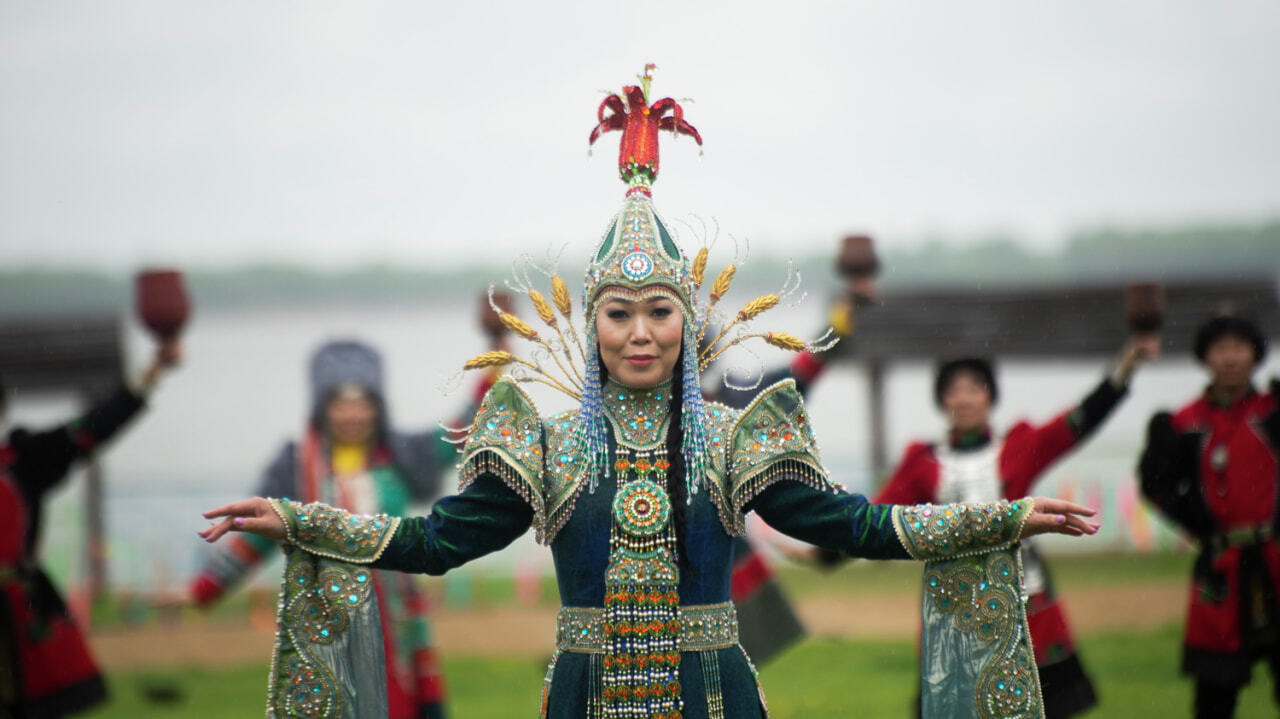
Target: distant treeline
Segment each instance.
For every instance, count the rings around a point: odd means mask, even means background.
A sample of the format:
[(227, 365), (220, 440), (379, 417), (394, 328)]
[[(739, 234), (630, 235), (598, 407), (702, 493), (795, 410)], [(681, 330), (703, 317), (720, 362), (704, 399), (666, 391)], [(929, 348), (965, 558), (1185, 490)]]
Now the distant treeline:
[(911, 251), (886, 253), (885, 285), (946, 285), (979, 282), (997, 284), (1090, 283), (1141, 280), (1268, 278), (1280, 277), (1280, 219), (1254, 225), (1207, 223), (1159, 229), (1123, 229), (1102, 227), (1074, 233), (1059, 251), (1047, 254), (1032, 253), (1012, 238), (998, 238), (962, 245), (928, 242)]
[[(1143, 229), (1098, 228), (1076, 233), (1057, 252), (1037, 253), (1013, 238), (999, 237), (961, 243), (934, 240), (905, 247), (880, 242), (884, 269), (881, 281), (886, 288), (933, 286), (993, 286), (1027, 284), (1089, 284), (1145, 280), (1274, 278), (1280, 275), (1280, 220), (1256, 224), (1214, 223)], [(217, 270), (187, 269), (188, 283), (199, 307), (305, 306), (410, 303), (471, 295), (509, 272), (508, 265), (476, 266), (443, 270), (380, 265), (333, 271), (286, 266), (254, 266)], [(102, 271), (29, 268), (0, 270), (0, 315), (22, 316), (90, 309), (111, 311), (131, 302), (131, 277)], [(763, 288), (780, 284), (779, 265), (765, 241), (756, 243), (751, 261), (739, 272), (736, 285)], [(829, 286), (833, 257), (815, 254), (794, 259), (812, 291)], [(719, 270), (713, 258), (711, 273)]]

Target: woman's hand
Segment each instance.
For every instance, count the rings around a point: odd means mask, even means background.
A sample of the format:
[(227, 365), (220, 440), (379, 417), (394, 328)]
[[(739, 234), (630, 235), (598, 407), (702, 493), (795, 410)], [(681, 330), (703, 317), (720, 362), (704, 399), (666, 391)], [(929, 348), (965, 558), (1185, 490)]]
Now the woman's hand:
[(1127, 385), (1132, 376), (1141, 364), (1159, 359), (1161, 352), (1161, 343), (1162, 339), (1160, 334), (1152, 332), (1135, 334), (1128, 338), (1122, 348), (1113, 371), (1113, 378), (1116, 383), (1121, 386)]
[(148, 393), (153, 389), (162, 375), (167, 371), (179, 365), (182, 357), (182, 347), (181, 342), (177, 337), (164, 341), (158, 345), (153, 360), (143, 372), (139, 381), (139, 387), (143, 392)]
[(226, 518), (197, 533), (210, 544), (216, 541), (230, 531), (241, 531), (250, 532), (271, 540), (280, 541), (286, 539), (285, 526), (268, 501), (260, 496), (228, 504), (202, 514), (206, 519)]
[(1097, 511), (1064, 500), (1041, 497), (1035, 497), (1033, 501), (1033, 510), (1023, 525), (1020, 539), (1039, 534), (1055, 533), (1073, 536), (1092, 535), (1097, 533), (1101, 524), (1084, 519), (1095, 515)]

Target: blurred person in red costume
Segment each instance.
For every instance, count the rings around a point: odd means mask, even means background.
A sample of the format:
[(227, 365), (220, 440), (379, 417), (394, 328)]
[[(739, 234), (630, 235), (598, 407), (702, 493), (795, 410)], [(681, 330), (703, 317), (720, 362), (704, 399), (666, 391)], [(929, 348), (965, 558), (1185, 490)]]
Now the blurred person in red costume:
[[(106, 686), (83, 636), (70, 617), (64, 601), (36, 560), (42, 517), (42, 506), (46, 495), (66, 480), (74, 464), (88, 458), (138, 415), (161, 375), (179, 362), (182, 347), (177, 339), (162, 341), (152, 362), (133, 386), (123, 384), (81, 416), (65, 424), (42, 431), (14, 428), (0, 446), (0, 717), (43, 718), (63, 716), (88, 709), (106, 699)], [(0, 381), (0, 420), (4, 413), (5, 392)]]
[(1197, 398), (1172, 414), (1164, 411), (1153, 416), (1139, 469), (1144, 496), (1200, 543), (1200, 553), (1194, 566), (1181, 669), (1195, 680), (1195, 717), (1231, 717), (1234, 713), (1240, 689), (1250, 681), (1253, 663), (1262, 658), (1269, 660), (1276, 699), (1280, 705), (1280, 547), (1276, 541), (1280, 423), (1277, 401), (1280, 385), (1274, 378), (1266, 394), (1255, 389), (1252, 377), (1267, 352), (1266, 340), (1256, 324), (1239, 317), (1219, 315), (1200, 327), (1194, 340), (1194, 353), (1210, 374), (1210, 384)]
[[(935, 378), (935, 401), (948, 417), (949, 431), (942, 442), (915, 441), (909, 445), (893, 473), (874, 500), (881, 505), (987, 501), (1025, 496), (1053, 465), (1097, 429), (1125, 397), (1130, 379), (1140, 363), (1158, 357), (1160, 338), (1155, 332), (1135, 332), (1122, 349), (1112, 371), (1080, 404), (1039, 426), (1021, 420), (1002, 436), (994, 434), (989, 420), (999, 394), (994, 367), (986, 358), (966, 357), (943, 362)], [(1097, 703), (1095, 691), (1077, 655), (1061, 602), (1056, 598), (1045, 563), (1030, 541), (1023, 543), (1022, 556), (1028, 600), (1028, 620), (1044, 695), (1046, 716), (1051, 719), (1083, 712)], [(831, 567), (844, 561), (839, 555), (815, 549), (785, 551), (792, 558)], [(810, 382), (816, 381), (824, 366), (821, 356), (800, 355), (796, 365), (807, 360), (815, 371), (806, 374)]]
[[(1152, 333), (1134, 335), (1125, 343), (1110, 373), (1077, 405), (1039, 426), (1021, 420), (1001, 436), (990, 427), (991, 411), (1000, 397), (994, 369), (987, 359), (970, 357), (942, 362), (936, 374), (934, 400), (947, 417), (949, 428), (942, 441), (915, 441), (908, 446), (894, 472), (875, 498), (876, 503), (911, 504), (930, 502), (985, 501), (1026, 496), (1053, 465), (1097, 429), (1126, 396), (1131, 377), (1140, 363), (1159, 355), (1159, 335)], [(1037, 665), (1040, 673), (1047, 718), (1067, 717), (1096, 705), (1096, 693), (1080, 662), (1061, 602), (1056, 597), (1048, 571), (1033, 542), (1023, 542), (1022, 550), (1028, 621)]]

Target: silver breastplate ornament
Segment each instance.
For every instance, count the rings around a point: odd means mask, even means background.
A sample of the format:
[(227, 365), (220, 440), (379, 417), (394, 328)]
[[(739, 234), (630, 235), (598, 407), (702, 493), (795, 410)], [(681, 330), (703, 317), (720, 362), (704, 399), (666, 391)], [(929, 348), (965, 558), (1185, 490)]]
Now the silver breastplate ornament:
[[(999, 459), (1003, 444), (1003, 438), (994, 438), (985, 448), (969, 451), (956, 451), (945, 441), (936, 446), (935, 453), (940, 469), (937, 499), (938, 503), (973, 502), (993, 502), (1005, 498), (999, 472)], [(1043, 591), (1047, 585), (1042, 567), (1030, 550), (1029, 540), (1023, 540), (1022, 551), (1024, 593), (1031, 595)]]
[(1002, 439), (996, 437), (985, 448), (969, 451), (957, 451), (944, 442), (937, 445), (935, 454), (940, 467), (937, 501), (941, 503), (972, 502), (993, 502), (1003, 498), (1000, 483), (998, 461), (1003, 444)]

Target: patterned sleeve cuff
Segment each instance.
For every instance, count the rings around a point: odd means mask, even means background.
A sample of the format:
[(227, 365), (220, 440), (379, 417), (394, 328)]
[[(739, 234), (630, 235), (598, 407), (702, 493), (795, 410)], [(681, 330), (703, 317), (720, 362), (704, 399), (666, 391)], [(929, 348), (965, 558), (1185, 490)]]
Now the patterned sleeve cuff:
[(270, 504), (285, 526), (286, 542), (311, 554), (357, 564), (369, 564), (380, 558), (399, 526), (401, 518), (384, 515), (358, 515), (320, 503), (303, 504), (286, 499), (269, 499)]
[(983, 553), (1015, 544), (1019, 539), (1023, 525), (1033, 509), (1032, 499), (1026, 498), (1021, 500), (963, 504), (898, 506), (893, 507), (893, 524), (898, 537), (903, 546), (914, 559), (925, 560), (952, 558)]

